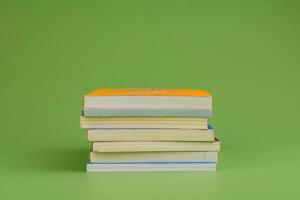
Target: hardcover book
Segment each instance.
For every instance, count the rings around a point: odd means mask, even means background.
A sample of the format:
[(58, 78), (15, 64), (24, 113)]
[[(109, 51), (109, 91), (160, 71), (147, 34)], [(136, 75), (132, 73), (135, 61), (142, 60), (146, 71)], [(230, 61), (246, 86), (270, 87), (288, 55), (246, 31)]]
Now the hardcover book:
[(211, 142), (93, 142), (92, 145), (92, 150), (96, 152), (134, 152), (139, 151), (137, 152), (150, 151), (214, 151), (218, 152), (220, 149), (220, 142), (218, 141), (215, 141)]
[(206, 118), (194, 117), (90, 117), (80, 116), (80, 122), (81, 128), (92, 129), (112, 128), (125, 129), (140, 129), (144, 128), (153, 129), (192, 129), (208, 129), (208, 121)]
[(115, 128), (93, 129), (87, 129), (87, 137), (88, 141), (94, 142), (99, 141), (214, 141), (214, 129), (210, 126), (208, 126), (208, 129), (200, 130), (202, 129), (190, 129), (168, 128)]
[(217, 162), (218, 158), (218, 152), (107, 152), (103, 153), (90, 151), (90, 163), (144, 163), (151, 162), (149, 163), (156, 162), (211, 162)]
[(103, 163), (99, 163), (95, 164), (89, 163), (87, 165), (87, 171), (90, 172), (137, 172), (158, 171), (215, 171), (216, 169), (216, 163), (202, 163), (193, 162), (189, 163), (130, 163), (117, 164)]
[(179, 89), (99, 89), (84, 96), (83, 115), (86, 116), (187, 116), (212, 117), (212, 100), (211, 96), (208, 92), (203, 90)]

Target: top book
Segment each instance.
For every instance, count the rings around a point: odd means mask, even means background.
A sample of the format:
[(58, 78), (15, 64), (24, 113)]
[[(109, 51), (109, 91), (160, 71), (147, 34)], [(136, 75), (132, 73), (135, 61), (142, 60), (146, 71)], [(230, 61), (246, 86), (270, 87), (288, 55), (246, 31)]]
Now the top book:
[(208, 91), (191, 89), (99, 89), (84, 95), (83, 111), (83, 115), (88, 116), (184, 116), (207, 117), (211, 117), (212, 113), (212, 98)]
[(208, 92), (204, 90), (188, 89), (98, 89), (85, 95), (86, 97), (97, 96), (188, 96), (192, 97), (194, 96), (207, 97), (211, 96)]

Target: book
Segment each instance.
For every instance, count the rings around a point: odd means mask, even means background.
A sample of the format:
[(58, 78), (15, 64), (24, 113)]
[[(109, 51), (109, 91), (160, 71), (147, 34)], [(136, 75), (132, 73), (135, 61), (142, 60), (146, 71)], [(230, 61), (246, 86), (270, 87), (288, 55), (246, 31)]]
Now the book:
[(90, 151), (90, 163), (129, 163), (162, 162), (217, 162), (218, 158), (218, 152), (107, 152), (103, 153)]
[(86, 167), (87, 167), (87, 172), (138, 172), (159, 171), (215, 171), (216, 169), (216, 163), (209, 163), (185, 162), (181, 163), (177, 162), (173, 163), (146, 163), (130, 164), (126, 163), (122, 164), (105, 164), (98, 163), (96, 164), (88, 163)]
[(92, 151), (99, 152), (135, 152), (137, 151), (141, 152), (148, 151), (219, 151), (220, 149), (220, 143), (219, 141), (215, 141), (213, 142), (93, 142), (92, 145)]
[(203, 109), (183, 109), (171, 108), (167, 109), (161, 108), (157, 109), (149, 108), (145, 109), (139, 108), (135, 108), (127, 109), (121, 108), (117, 109), (113, 108), (84, 108), (82, 114), (85, 116), (93, 117), (96, 116), (178, 116), (185, 117), (183, 116), (197, 117), (205, 117), (209, 118), (213, 116), (211, 110)]
[(87, 137), (88, 141), (94, 142), (99, 141), (214, 141), (214, 129), (209, 125), (207, 130), (189, 129), (175, 129), (169, 128), (159, 129), (141, 128), (119, 129), (115, 128), (97, 129), (87, 129)]
[(120, 129), (141, 128), (147, 129), (145, 128), (161, 128), (168, 129), (166, 128), (181, 129), (208, 129), (208, 121), (206, 118), (192, 117), (90, 117), (80, 116), (80, 124), (81, 128), (92, 129), (116, 128)]
[(84, 96), (83, 109), (83, 115), (86, 116), (189, 116), (212, 117), (212, 97), (208, 92), (203, 90), (179, 89), (99, 89)]

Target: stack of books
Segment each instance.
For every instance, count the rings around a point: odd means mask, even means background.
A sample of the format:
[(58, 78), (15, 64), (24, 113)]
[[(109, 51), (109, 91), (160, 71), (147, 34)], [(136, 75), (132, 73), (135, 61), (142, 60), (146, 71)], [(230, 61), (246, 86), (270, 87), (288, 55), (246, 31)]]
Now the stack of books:
[(208, 118), (212, 117), (212, 96), (206, 91), (201, 90), (173, 89), (99, 89), (84, 96), (82, 115), (80, 118), (80, 123), (82, 128), (86, 129), (87, 140), (91, 142), (92, 144), (86, 171), (93, 172), (124, 171), (215, 171), (220, 147), (220, 143), (215, 137), (213, 126), (208, 125)]

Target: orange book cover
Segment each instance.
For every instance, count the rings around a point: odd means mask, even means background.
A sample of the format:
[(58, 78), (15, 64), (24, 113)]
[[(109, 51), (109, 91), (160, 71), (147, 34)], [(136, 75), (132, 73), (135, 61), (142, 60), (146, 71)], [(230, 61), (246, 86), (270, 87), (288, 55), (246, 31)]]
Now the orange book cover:
[(98, 89), (92, 92), (91, 92), (84, 96), (193, 96), (206, 97), (211, 96), (208, 92), (204, 90), (192, 89)]

